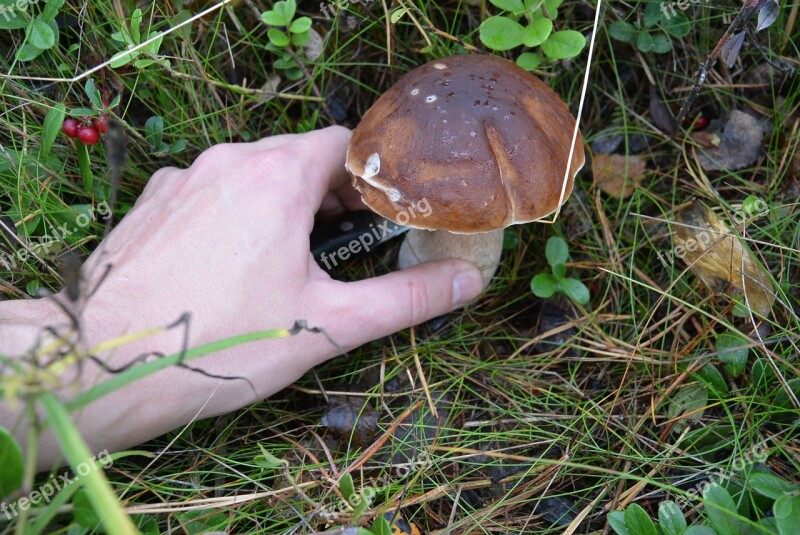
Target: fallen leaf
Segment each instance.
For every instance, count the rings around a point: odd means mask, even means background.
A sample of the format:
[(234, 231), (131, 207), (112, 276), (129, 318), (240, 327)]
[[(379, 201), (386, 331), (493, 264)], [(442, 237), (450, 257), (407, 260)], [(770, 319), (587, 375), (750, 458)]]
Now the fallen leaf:
[(721, 132), (714, 132), (719, 134), (720, 141), (718, 146), (707, 150), (699, 150), (697, 159), (701, 167), (707, 171), (729, 171), (741, 169), (755, 163), (760, 153), (765, 129), (757, 119), (743, 112), (736, 110), (731, 113), (727, 122)]
[(322, 416), (321, 423), (327, 427), (334, 439), (341, 442), (349, 442), (356, 447), (365, 447), (370, 444), (378, 430), (377, 425), (378, 417), (376, 412), (370, 407), (365, 405), (363, 400), (353, 397), (337, 397), (331, 399), (329, 407)]
[(646, 166), (645, 160), (640, 156), (632, 155), (627, 157), (619, 154), (595, 154), (592, 160), (592, 169), (595, 185), (613, 197), (620, 199), (630, 196), (639, 182), (643, 179)]
[(736, 293), (743, 294), (753, 311), (766, 318), (769, 314), (775, 299), (773, 286), (769, 274), (752, 253), (742, 239), (734, 235), (722, 220), (702, 203), (696, 201), (676, 214), (676, 225), (673, 225), (673, 239), (675, 247), (671, 253), (683, 260), (695, 275), (699, 277), (707, 287), (716, 293), (726, 294), (733, 298)]
[(690, 133), (690, 137), (697, 143), (701, 146), (705, 148), (711, 148), (719, 146), (721, 140), (717, 134), (713, 132), (699, 131), (694, 131)]
[(656, 126), (665, 132), (669, 132), (672, 129), (673, 117), (668, 107), (661, 99), (657, 92), (651, 86), (649, 108), (651, 117)]
[(324, 47), (324, 40), (320, 34), (314, 29), (310, 27), (309, 32), (309, 41), (302, 47), (305, 57), (311, 61), (317, 60), (322, 54)]

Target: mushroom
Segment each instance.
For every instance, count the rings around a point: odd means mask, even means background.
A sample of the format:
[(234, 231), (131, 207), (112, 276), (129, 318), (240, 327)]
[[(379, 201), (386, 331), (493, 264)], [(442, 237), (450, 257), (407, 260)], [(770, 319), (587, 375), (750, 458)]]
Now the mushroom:
[(471, 261), (482, 270), (486, 287), (496, 270), (502, 252), (503, 230), (507, 226), (539, 220), (556, 211), (572, 192), (574, 174), (585, 164), (580, 133), (568, 168), (575, 121), (565, 103), (548, 85), (513, 63), (491, 55), (456, 55), (436, 60), (408, 72), (370, 107), (353, 133), (347, 152), (346, 167), (365, 204), (377, 213), (400, 224), (412, 227), (401, 247), (398, 260), (399, 269), (436, 259), (459, 258)]

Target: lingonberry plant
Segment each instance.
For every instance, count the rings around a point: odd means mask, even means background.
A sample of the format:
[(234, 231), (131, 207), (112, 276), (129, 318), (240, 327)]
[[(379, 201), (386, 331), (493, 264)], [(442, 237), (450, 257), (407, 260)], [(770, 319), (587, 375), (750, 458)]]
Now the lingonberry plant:
[(493, 5), (504, 12), (488, 18), (480, 25), (479, 32), (480, 41), (487, 47), (495, 51), (511, 50), (523, 45), (528, 48), (517, 57), (517, 63), (520, 67), (530, 70), (537, 68), (543, 61), (565, 59), (577, 56), (585, 46), (587, 40), (580, 32), (573, 30), (553, 31), (558, 12), (563, 0), (489, 0)]

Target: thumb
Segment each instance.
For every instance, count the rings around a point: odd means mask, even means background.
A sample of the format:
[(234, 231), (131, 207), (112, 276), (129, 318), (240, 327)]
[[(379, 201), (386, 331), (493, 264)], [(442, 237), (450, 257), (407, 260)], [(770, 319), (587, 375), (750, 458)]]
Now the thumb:
[(465, 260), (442, 260), (418, 265), (399, 271), (362, 281), (347, 283), (329, 281), (337, 287), (329, 295), (340, 313), (347, 314), (349, 325), (358, 325), (358, 330), (348, 330), (342, 343), (354, 347), (423, 322), (465, 305), (480, 294), (483, 289), (483, 276), (478, 268)]

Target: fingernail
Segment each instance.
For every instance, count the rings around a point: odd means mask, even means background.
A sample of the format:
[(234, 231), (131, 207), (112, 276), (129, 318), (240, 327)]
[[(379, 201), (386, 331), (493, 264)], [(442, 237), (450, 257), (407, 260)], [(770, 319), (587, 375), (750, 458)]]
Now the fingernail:
[(481, 272), (476, 269), (470, 269), (461, 272), (456, 275), (453, 280), (453, 289), (452, 293), (453, 303), (453, 307), (461, 307), (478, 296), (483, 289), (483, 278)]

